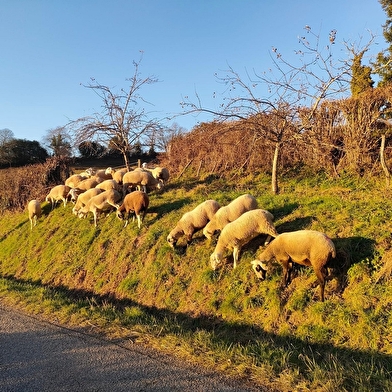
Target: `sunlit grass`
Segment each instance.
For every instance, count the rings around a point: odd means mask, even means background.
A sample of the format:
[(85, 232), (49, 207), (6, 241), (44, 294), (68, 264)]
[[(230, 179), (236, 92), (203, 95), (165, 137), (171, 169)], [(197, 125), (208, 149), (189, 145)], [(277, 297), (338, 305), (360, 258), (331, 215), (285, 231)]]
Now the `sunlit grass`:
[[(97, 229), (90, 218), (80, 220), (71, 213), (72, 205), (46, 212), (32, 232), (25, 212), (20, 214), (6, 214), (0, 218), (0, 295), (2, 302), (14, 304), (53, 320), (151, 345), (162, 350), (193, 361), (202, 360), (203, 364), (281, 391), (354, 391), (387, 390), (391, 388), (392, 322), (392, 296), (389, 270), (385, 267), (391, 242), (391, 224), (392, 204), (382, 186), (350, 177), (332, 180), (319, 176), (281, 180), (281, 195), (272, 196), (268, 177), (263, 175), (256, 177), (248, 175), (230, 182), (220, 179), (206, 182), (183, 178), (164, 193), (150, 194), (150, 210), (141, 229), (133, 221), (126, 227), (112, 214), (100, 217)], [(175, 251), (167, 244), (166, 237), (182, 214), (208, 198), (214, 198), (224, 205), (245, 191), (254, 194), (261, 208), (269, 209), (275, 215), (278, 232), (307, 229), (323, 230), (335, 241), (340, 263), (351, 263), (340, 287), (335, 279), (326, 283), (326, 302), (319, 302), (319, 290), (314, 272), (308, 268), (299, 269), (288, 288), (281, 287), (281, 268), (275, 265), (264, 282), (257, 280), (249, 265), (260, 245), (256, 240), (243, 249), (238, 267), (233, 271), (231, 254), (227, 253), (227, 261), (221, 270), (212, 271), (208, 262), (217, 240), (206, 241), (200, 232), (195, 234), (193, 242), (186, 248), (183, 238)]]

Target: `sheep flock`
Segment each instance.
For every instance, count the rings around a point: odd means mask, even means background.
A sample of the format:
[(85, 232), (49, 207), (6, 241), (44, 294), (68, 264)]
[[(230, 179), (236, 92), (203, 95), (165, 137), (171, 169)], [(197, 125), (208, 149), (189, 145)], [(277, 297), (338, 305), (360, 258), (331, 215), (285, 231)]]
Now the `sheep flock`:
[[(283, 271), (283, 285), (287, 286), (291, 280), (291, 273), (295, 264), (312, 267), (316, 275), (320, 288), (320, 300), (324, 302), (324, 290), (326, 281), (331, 278), (328, 275), (329, 262), (336, 257), (335, 247), (331, 239), (324, 233), (312, 230), (301, 230), (279, 234), (273, 223), (274, 217), (272, 213), (260, 207), (255, 197), (247, 193), (239, 196), (223, 207), (217, 201), (210, 199), (206, 200), (190, 210), (184, 213), (168, 234), (166, 239), (169, 246), (175, 249), (181, 237), (185, 237), (187, 248), (191, 244), (194, 234), (199, 231), (204, 235), (207, 246), (216, 245), (210, 257), (210, 267), (215, 270), (222, 266), (232, 251), (232, 258), (235, 269), (239, 261), (242, 248), (257, 237), (264, 239), (255, 259), (249, 264), (258, 279), (264, 280), (267, 272), (273, 262), (280, 265)], [(169, 171), (165, 168), (148, 169), (143, 167), (130, 171), (123, 169), (115, 170), (111, 168), (100, 170), (89, 169), (82, 173), (72, 175), (62, 184), (54, 186), (49, 192), (45, 199), (53, 211), (59, 201), (65, 207), (69, 201), (73, 204), (72, 213), (79, 218), (84, 218), (92, 214), (94, 219), (94, 227), (98, 226), (99, 214), (115, 212), (117, 217), (127, 225), (131, 215), (137, 219), (137, 225), (140, 230), (150, 204), (149, 191), (162, 191), (169, 179)], [(40, 200), (31, 200), (27, 207), (31, 231), (42, 215)]]

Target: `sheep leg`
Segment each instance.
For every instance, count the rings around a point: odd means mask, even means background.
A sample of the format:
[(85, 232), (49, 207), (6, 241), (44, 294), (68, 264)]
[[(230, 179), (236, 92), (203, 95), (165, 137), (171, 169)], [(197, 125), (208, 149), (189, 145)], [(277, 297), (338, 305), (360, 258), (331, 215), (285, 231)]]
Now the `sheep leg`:
[(283, 268), (283, 280), (282, 282), (284, 287), (287, 287), (288, 285), (291, 281), (291, 277), (292, 263), (290, 263), (290, 259), (288, 258), (284, 260), (280, 260), (281, 263)]
[(320, 298), (323, 303), (324, 301), (325, 281), (325, 277), (323, 271), (319, 270), (317, 270), (316, 272), (315, 270), (316, 276), (317, 276), (320, 288)]
[(237, 260), (238, 262), (239, 256), (240, 248), (236, 246), (233, 249), (233, 258), (234, 266), (233, 268), (235, 269), (237, 265)]
[(136, 215), (138, 223), (138, 227), (140, 230), (141, 227), (141, 222), (142, 224), (141, 219), (141, 218), (139, 214)]

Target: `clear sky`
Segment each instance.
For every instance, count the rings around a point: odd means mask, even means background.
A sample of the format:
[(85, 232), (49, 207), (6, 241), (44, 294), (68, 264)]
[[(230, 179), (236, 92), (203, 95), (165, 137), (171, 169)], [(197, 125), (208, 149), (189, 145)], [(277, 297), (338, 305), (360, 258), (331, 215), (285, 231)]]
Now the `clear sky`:
[[(253, 69), (260, 73), (271, 67), (271, 49), (276, 46), (284, 56), (290, 57), (298, 46), (298, 36), (304, 34), (304, 26), (308, 25), (321, 36), (327, 36), (332, 29), (337, 29), (336, 41), (367, 42), (370, 37), (369, 31), (378, 36), (373, 47), (375, 53), (387, 47), (382, 34), (382, 26), (387, 18), (378, 0), (140, 0), (0, 0), (0, 129), (9, 128), (16, 138), (41, 141), (47, 130), (62, 126), (73, 120), (100, 111), (101, 102), (93, 91), (80, 85), (89, 83), (91, 77), (115, 90), (127, 86), (126, 79), (134, 76), (133, 60), (138, 61), (143, 50), (143, 59), (140, 66), (142, 76), (156, 76), (161, 82), (146, 86), (141, 92), (153, 105), (145, 108), (158, 118), (182, 112), (180, 103), (184, 96), (194, 96), (196, 91), (205, 107), (214, 107), (213, 92), (224, 91), (213, 74), (231, 67), (241, 73)], [(163, 125), (175, 123), (189, 130), (206, 117), (179, 116)], [(343, 52), (341, 58), (348, 58)]]

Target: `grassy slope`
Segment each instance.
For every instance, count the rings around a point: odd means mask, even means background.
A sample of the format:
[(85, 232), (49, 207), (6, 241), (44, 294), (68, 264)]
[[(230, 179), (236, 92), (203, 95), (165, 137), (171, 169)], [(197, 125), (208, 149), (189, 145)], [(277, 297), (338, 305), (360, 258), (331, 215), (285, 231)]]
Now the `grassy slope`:
[[(137, 229), (136, 222), (124, 228), (114, 214), (100, 218), (97, 230), (90, 219), (80, 220), (71, 214), (72, 205), (57, 207), (52, 213), (45, 204), (43, 216), (31, 233), (26, 213), (4, 215), (0, 219), (0, 296), (12, 302), (20, 301), (29, 309), (71, 324), (99, 326), (118, 336), (123, 336), (152, 344), (161, 349), (194, 360), (201, 356), (203, 363), (278, 390), (392, 390), (391, 376), (392, 368), (392, 286), (390, 280), (390, 259), (392, 202), (382, 183), (372, 185), (364, 180), (342, 179), (335, 181), (317, 178), (281, 181), (281, 195), (271, 196), (269, 178), (248, 176), (239, 182), (208, 179), (173, 181), (162, 194), (150, 194), (150, 211), (141, 230)], [(286, 290), (281, 288), (279, 266), (264, 283), (258, 281), (251, 270), (250, 263), (263, 239), (254, 240), (243, 250), (237, 270), (233, 270), (230, 257), (222, 270), (213, 273), (209, 266), (209, 256), (214, 248), (214, 241), (209, 244), (199, 232), (189, 248), (181, 247), (174, 251), (166, 244), (166, 236), (182, 214), (208, 198), (213, 198), (223, 204), (246, 192), (253, 193), (261, 206), (275, 214), (278, 233), (306, 228), (324, 231), (336, 242), (339, 262), (352, 265), (343, 279), (327, 282), (325, 303), (319, 303), (315, 276), (310, 269), (299, 269), (298, 276)]]

